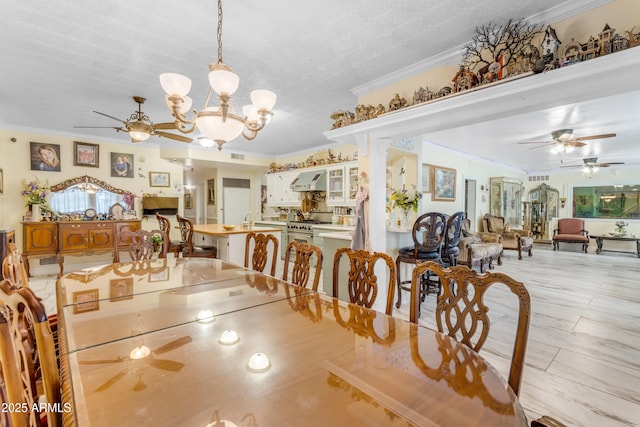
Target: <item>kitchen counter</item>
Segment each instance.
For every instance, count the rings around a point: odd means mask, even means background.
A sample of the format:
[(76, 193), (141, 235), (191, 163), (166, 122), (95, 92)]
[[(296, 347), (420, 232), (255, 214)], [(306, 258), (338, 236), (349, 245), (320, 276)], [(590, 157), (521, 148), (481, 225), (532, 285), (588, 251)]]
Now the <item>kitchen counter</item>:
[(312, 229), (332, 230), (341, 231), (350, 231), (354, 229), (354, 226), (347, 226), (331, 224), (317, 224), (312, 226)]
[[(193, 233), (199, 233), (204, 234), (216, 237), (219, 236), (226, 236), (234, 234), (245, 234), (251, 231), (265, 233), (279, 232), (282, 231), (278, 228), (260, 227), (254, 227), (247, 229), (243, 229), (241, 225), (237, 225), (231, 230), (225, 230), (221, 224), (198, 224), (193, 226)], [(261, 223), (265, 223), (262, 220)]]
[(257, 220), (255, 221), (256, 225), (257, 223), (261, 224), (279, 226), (286, 226), (287, 224), (287, 222), (285, 221), (271, 220)]
[(350, 231), (341, 231), (339, 232), (327, 232), (319, 234), (319, 237), (321, 237), (324, 239), (334, 239), (351, 241), (352, 239), (352, 232)]

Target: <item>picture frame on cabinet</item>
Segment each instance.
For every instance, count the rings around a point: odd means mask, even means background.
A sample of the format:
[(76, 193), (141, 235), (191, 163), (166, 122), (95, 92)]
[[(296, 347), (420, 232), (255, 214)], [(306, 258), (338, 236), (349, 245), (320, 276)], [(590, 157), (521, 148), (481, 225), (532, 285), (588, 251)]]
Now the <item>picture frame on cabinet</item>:
[(149, 172), (149, 187), (170, 187), (170, 174), (167, 172)]
[(30, 142), (30, 156), (31, 170), (40, 171), (61, 171), (60, 156), (60, 144), (51, 144), (35, 142)]
[(432, 201), (455, 201), (456, 177), (456, 170), (449, 168), (437, 166), (433, 166), (432, 183), (433, 186)]
[(118, 278), (110, 280), (110, 302), (116, 302), (126, 300), (133, 300), (133, 278)]
[(421, 189), (420, 189), (422, 193), (432, 193), (433, 190), (432, 185), (432, 181), (431, 177), (432, 173), (432, 165), (424, 163), (422, 165), (422, 172)]
[(215, 206), (216, 202), (215, 191), (215, 179), (210, 179), (208, 180), (207, 181), (207, 205)]
[(73, 309), (73, 313), (76, 314), (87, 312), (95, 311), (99, 310), (99, 289), (92, 289), (90, 290), (80, 291), (74, 292), (72, 296), (72, 300), (74, 305)]
[(74, 166), (96, 167), (97, 169), (99, 166), (99, 145), (97, 144), (87, 143), (74, 141)]

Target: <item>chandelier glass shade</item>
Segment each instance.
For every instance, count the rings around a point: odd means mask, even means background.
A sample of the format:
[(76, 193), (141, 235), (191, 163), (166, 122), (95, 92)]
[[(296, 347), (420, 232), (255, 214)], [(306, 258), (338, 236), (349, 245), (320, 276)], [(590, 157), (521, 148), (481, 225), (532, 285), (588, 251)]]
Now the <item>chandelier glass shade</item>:
[[(160, 75), (160, 83), (166, 94), (167, 104), (175, 121), (176, 128), (183, 133), (193, 132), (196, 128), (210, 140), (217, 144), (218, 150), (222, 149), (223, 144), (242, 135), (245, 139), (250, 140), (254, 139), (259, 131), (263, 129), (273, 115), (272, 110), (276, 101), (276, 94), (271, 91), (262, 89), (252, 91), (250, 95), (252, 104), (242, 107), (242, 116), (235, 111), (231, 98), (238, 88), (239, 78), (222, 60), (222, 2), (218, 0), (218, 62), (210, 64), (208, 78), (210, 85), (204, 108), (200, 111), (193, 109), (193, 119), (186, 116), (190, 109), (192, 102), (191, 98), (187, 96), (191, 88), (191, 81), (188, 77), (175, 73), (164, 73)], [(213, 91), (218, 97), (218, 106), (208, 106)]]

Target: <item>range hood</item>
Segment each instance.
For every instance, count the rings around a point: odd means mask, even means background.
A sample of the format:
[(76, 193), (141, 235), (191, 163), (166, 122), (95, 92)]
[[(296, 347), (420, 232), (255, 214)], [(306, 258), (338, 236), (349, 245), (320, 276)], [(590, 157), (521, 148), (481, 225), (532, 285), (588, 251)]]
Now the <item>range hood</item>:
[(296, 179), (292, 182), (290, 186), (293, 191), (301, 192), (308, 191), (326, 191), (326, 170), (319, 170), (313, 171), (301, 172)]

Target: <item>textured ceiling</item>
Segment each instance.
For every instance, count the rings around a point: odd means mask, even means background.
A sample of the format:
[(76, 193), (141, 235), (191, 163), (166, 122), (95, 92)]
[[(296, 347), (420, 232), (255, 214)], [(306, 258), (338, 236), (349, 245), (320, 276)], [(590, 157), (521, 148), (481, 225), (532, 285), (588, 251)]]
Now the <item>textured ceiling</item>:
[[(233, 100), (238, 108), (247, 103), (249, 91), (256, 88), (267, 88), (277, 92), (278, 98), (272, 123), (250, 143), (240, 138), (226, 145), (224, 150), (273, 156), (311, 149), (329, 143), (323, 133), (331, 128), (330, 114), (338, 109), (353, 110), (357, 101), (351, 89), (468, 42), (476, 25), (489, 22), (505, 22), (508, 18), (533, 16), (557, 5), (557, 0), (520, 1), (504, 0), (402, 0), (391, 2), (384, 0), (319, 1), (281, 0), (274, 2), (239, 0), (228, 0), (224, 3), (223, 59), (240, 77), (240, 87)], [(94, 126), (115, 126), (119, 123), (91, 111), (95, 110), (125, 119), (136, 109), (131, 97), (137, 95), (147, 98), (142, 110), (155, 122), (171, 121), (157, 76), (163, 72), (179, 72), (192, 78), (194, 106), (200, 108), (206, 98), (208, 64), (217, 57), (216, 31), (217, 5), (215, 1), (194, 0), (182, 3), (146, 0), (117, 0), (101, 2), (57, 2), (35, 0), (7, 2), (0, 15), (2, 60), (0, 64), (0, 127), (50, 132), (95, 140), (128, 143), (127, 135), (108, 129), (74, 129), (75, 125)], [(152, 138), (149, 143), (180, 146), (166, 139)], [(539, 138), (552, 129), (544, 125), (531, 135)], [(572, 4), (588, 4), (594, 1), (582, 0)], [(452, 137), (465, 129), (452, 131)], [(433, 137), (450, 138), (444, 134)]]

